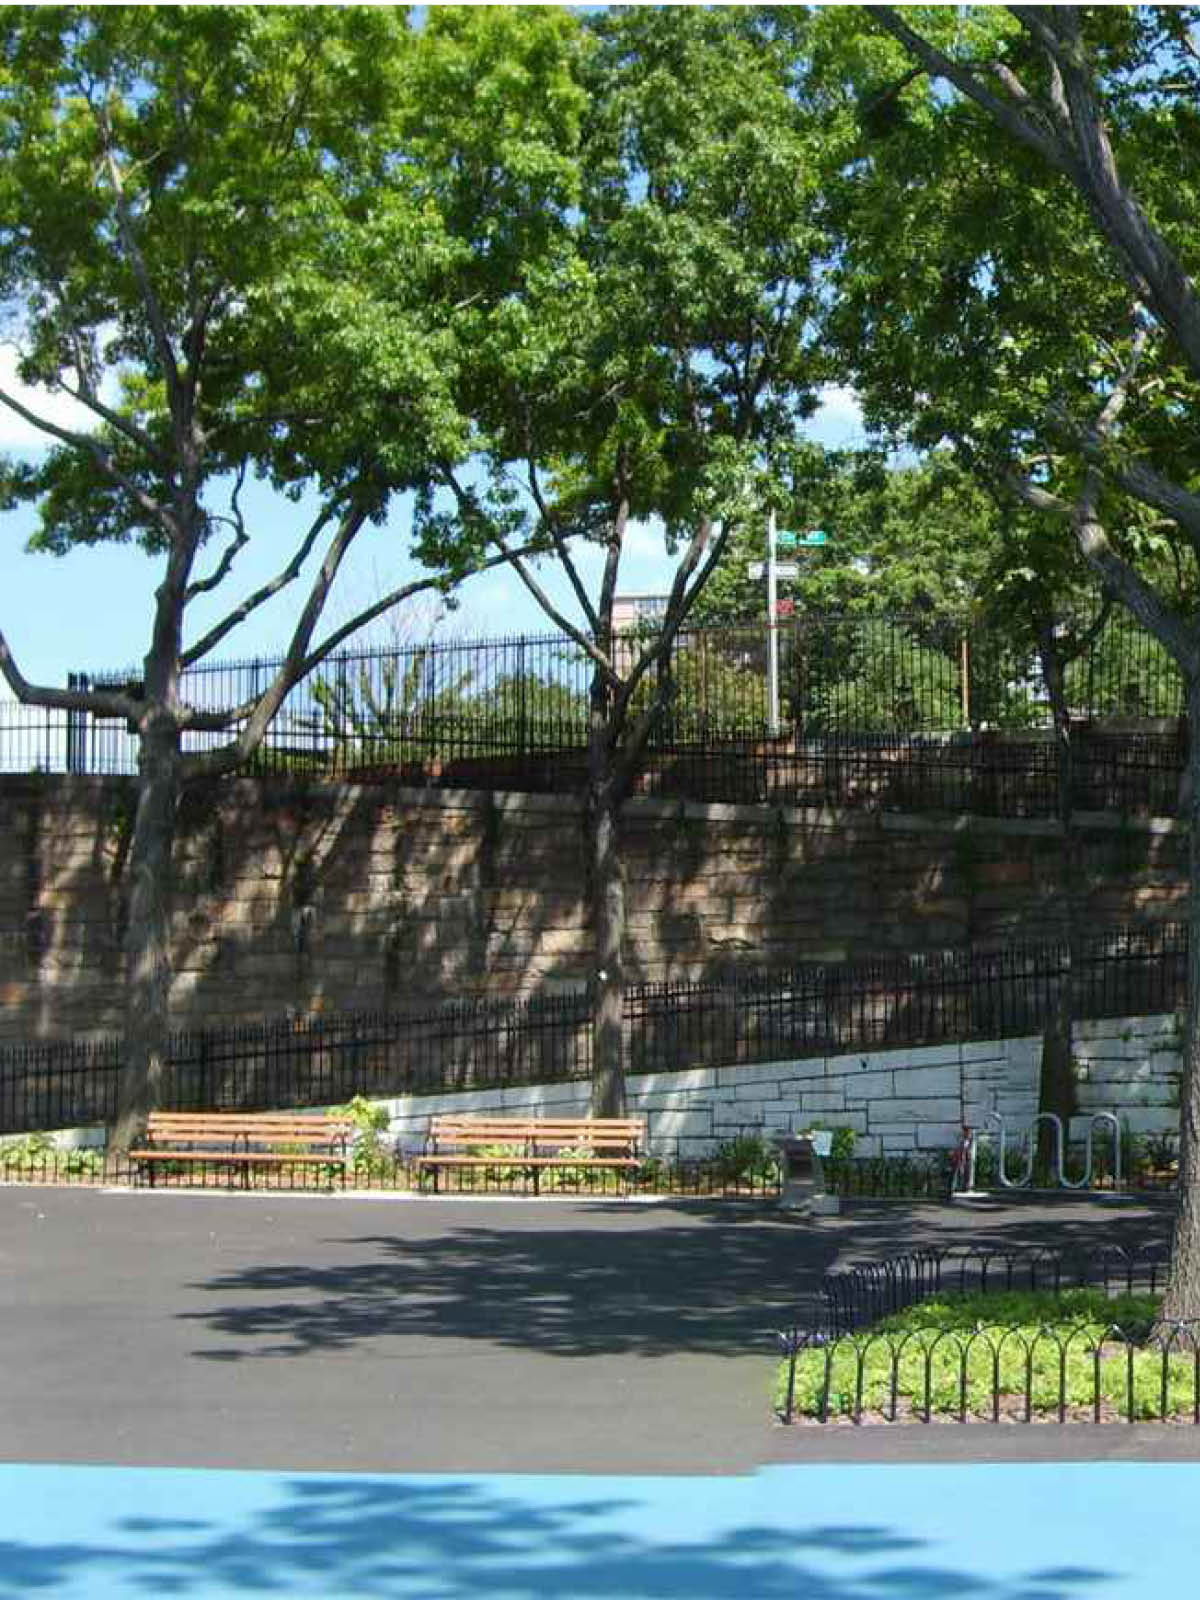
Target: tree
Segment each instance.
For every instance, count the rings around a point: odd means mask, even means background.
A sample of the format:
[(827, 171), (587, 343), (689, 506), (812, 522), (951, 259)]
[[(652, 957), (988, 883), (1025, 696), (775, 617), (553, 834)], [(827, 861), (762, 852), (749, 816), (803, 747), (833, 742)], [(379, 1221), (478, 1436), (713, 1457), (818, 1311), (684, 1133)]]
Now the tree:
[[(1200, 376), (1200, 299), (1196, 286), (1196, 91), (1200, 81), (1195, 8), (1018, 7), (945, 15), (880, 7), (865, 15), (902, 46), (911, 68), (880, 84), (870, 101), (877, 130), (884, 106), (888, 137), (937, 147), (943, 255), (934, 259), (943, 284), (918, 283), (898, 317), (892, 350), (919, 358), (893, 365), (900, 382), (880, 387), (883, 407), (910, 405), (921, 432), (937, 427), (1032, 507), (1061, 520), (1098, 577), (1170, 653), (1185, 681), (1189, 711), (1192, 790), (1189, 1010), (1181, 1092), (1180, 1198), (1166, 1317), (1200, 1316), (1200, 784), (1200, 622), (1195, 603), (1195, 562), (1200, 549), (1200, 511), (1191, 420)], [(1173, 592), (1164, 585), (1148, 554), (1165, 539), (1184, 576)], [(972, 225), (955, 242), (944, 221), (970, 189), (977, 198)], [(946, 87), (931, 95), (914, 89), (913, 64)], [(941, 304), (942, 349), (928, 340)], [(966, 382), (975, 386), (976, 416), (967, 417)], [(912, 185), (890, 188), (908, 210)]]
[[(800, 448), (782, 455), (778, 525), (795, 531), (822, 530), (829, 536), (826, 545), (779, 555), (799, 562), (799, 576), (785, 585), (798, 613), (939, 615), (967, 619), (977, 609), (984, 577), (1002, 529), (995, 503), (947, 450), (934, 451), (919, 461), (890, 465), (885, 451), (824, 452), (800, 442)], [(747, 575), (747, 563), (766, 557), (766, 532), (762, 521), (743, 530), (696, 607), (697, 623), (720, 624), (765, 616), (764, 584)]]
[[(430, 455), (453, 459), (463, 437), (450, 395), (454, 354), (443, 297), (447, 242), (401, 172), (388, 121), (415, 47), (404, 12), (387, 8), (7, 8), (0, 15), (0, 279), (23, 380), (72, 397), (95, 419), (91, 430), (66, 429), (6, 392), (0, 402), (41, 429), (53, 447), (38, 465), (9, 463), (2, 474), (5, 496), (34, 503), (41, 516), (33, 547), (62, 555), (80, 543), (135, 541), (161, 568), (141, 681), (118, 689), (66, 690), (29, 684), (0, 636), (0, 672), (23, 703), (128, 719), (140, 741), (136, 813), (129, 860), (126, 1053), (113, 1146), (124, 1148), (162, 1089), (168, 1019), (170, 870), (176, 806), (184, 784), (240, 767), (254, 751), (290, 689), (352, 631), (414, 591), (451, 584), (473, 560), (395, 589), (316, 642), (318, 624), (341, 564), (364, 527), (382, 520), (395, 492), (417, 481)], [(212, 712), (188, 704), (186, 673), (274, 595), (306, 580), (284, 661), (266, 689), (246, 704)], [(245, 511), (244, 490), (257, 477), (295, 504), (306, 489), (317, 503), (310, 521), (296, 510), (278, 574), (202, 629), (191, 620), (226, 585), (247, 542), (270, 537)], [(336, 277), (369, 237), (403, 262), (384, 316)], [(227, 732), (227, 742), (203, 753), (187, 748), (191, 734)]]
[[(812, 408), (824, 368), (817, 333), (825, 245), (817, 216), (822, 132), (771, 12), (641, 8), (578, 17), (499, 10), (432, 12), (426, 27), (443, 54), (429, 58), (448, 82), (475, 81), (485, 61), (533, 30), (570, 66), (557, 102), (564, 109), (559, 162), (531, 161), (511, 95), (478, 119), (445, 96), (443, 117), (423, 130), (427, 151), (441, 155), (437, 201), (445, 227), (473, 253), (463, 284), (463, 334), (478, 358), (459, 404), (474, 417), (473, 472), (431, 472), (423, 512), (425, 560), (509, 552), (517, 538), (546, 540), (570, 599), (560, 605), (537, 567), (515, 560), (514, 569), (551, 622), (590, 661), (589, 764), (586, 799), (587, 898), (595, 935), (593, 1111), (612, 1115), (623, 1106), (624, 891), (619, 820), (650, 741), (672, 704), (674, 644), (725, 549), (732, 528), (752, 511), (773, 441), (788, 437)], [(658, 516), (677, 561), (665, 612), (650, 635), (622, 641), (613, 630), (613, 605), (630, 528)], [(601, 570), (589, 587), (589, 559)]]

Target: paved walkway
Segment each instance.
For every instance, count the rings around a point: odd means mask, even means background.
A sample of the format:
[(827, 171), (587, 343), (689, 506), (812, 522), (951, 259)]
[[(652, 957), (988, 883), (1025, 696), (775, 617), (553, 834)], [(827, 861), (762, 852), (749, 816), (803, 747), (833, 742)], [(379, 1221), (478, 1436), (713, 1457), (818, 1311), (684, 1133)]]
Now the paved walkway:
[[(745, 1472), (766, 1461), (945, 1449), (992, 1456), (1005, 1449), (1038, 1454), (1052, 1435), (1105, 1456), (1129, 1430), (976, 1429), (938, 1446), (908, 1430), (780, 1429), (771, 1420), (776, 1331), (831, 1266), (952, 1237), (1038, 1242), (1140, 1240), (1166, 1236), (1167, 1209), (1072, 1203), (1049, 1208), (878, 1205), (814, 1223), (766, 1207), (245, 1196), (219, 1192), (102, 1192), (0, 1188), (0, 1460), (400, 1472)], [(1176, 1448), (1200, 1455), (1192, 1430), (1167, 1429)]]
[(1076, 1600), (1191, 1592), (1200, 1473), (1200, 1430), (1117, 1427), (780, 1428), (771, 1421), (773, 1331), (830, 1266), (956, 1237), (1035, 1243), (1139, 1241), (1166, 1236), (1166, 1209), (1070, 1203), (1053, 1208), (876, 1206), (817, 1223), (734, 1206), (367, 1200), (0, 1189), (0, 1599), (125, 1600), (168, 1594), (203, 1600), (258, 1594), (352, 1600), (795, 1600)]

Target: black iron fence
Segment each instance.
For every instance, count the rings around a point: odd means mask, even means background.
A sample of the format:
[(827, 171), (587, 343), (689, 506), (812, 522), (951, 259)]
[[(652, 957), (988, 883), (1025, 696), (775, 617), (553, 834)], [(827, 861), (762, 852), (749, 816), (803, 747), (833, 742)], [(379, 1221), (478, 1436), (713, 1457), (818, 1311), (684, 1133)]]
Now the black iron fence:
[[(1156, 1243), (1130, 1249), (1115, 1245), (1089, 1250), (1021, 1249), (992, 1244), (923, 1248), (889, 1260), (852, 1266), (824, 1278), (820, 1301), (801, 1308), (798, 1322), (778, 1335), (784, 1359), (777, 1406), (782, 1421), (914, 1422), (1167, 1421), (1200, 1424), (1200, 1322), (1161, 1319), (1158, 1307), (1170, 1266), (1169, 1246)], [(899, 1314), (937, 1297), (938, 1315), (900, 1318)], [(1020, 1298), (988, 1316), (988, 1297), (1015, 1291)]]
[[(681, 635), (672, 658), (670, 707), (648, 750), (640, 787), (647, 793), (713, 799), (968, 809), (1007, 815), (1044, 814), (1057, 810), (1057, 771), (1049, 704), (1035, 656), (1018, 656), (994, 634), (947, 619), (921, 615), (853, 616), (810, 614), (776, 625), (778, 724), (770, 726), (766, 625), (697, 629)], [(386, 777), (419, 784), (562, 791), (584, 780), (591, 664), (584, 650), (556, 635), (439, 641), (336, 655), (289, 695), (250, 767), (255, 772)], [(1174, 811), (1184, 757), (1182, 681), (1169, 657), (1127, 614), (1114, 612), (1087, 654), (1067, 671), (1067, 693), (1073, 719), (1073, 803), (1085, 809)], [(127, 774), (136, 771), (136, 737), (122, 721), (25, 707), (0, 701), (0, 770)], [(183, 693), (191, 705), (209, 711), (241, 706), (267, 687), (277, 660), (198, 664), (184, 674)], [(77, 674), (72, 686), (137, 684), (133, 673)], [(639, 642), (630, 635), (616, 645), (618, 670), (630, 665)], [(189, 750), (222, 743), (227, 733), (187, 735)]]
[(629, 1069), (634, 1072), (776, 1060), (890, 1046), (932, 1044), (948, 1040), (1004, 1038), (1039, 1032), (1070, 970), (1077, 1016), (1098, 1018), (1158, 1014), (1181, 1009), (1187, 994), (1187, 925), (1166, 923), (1089, 935), (1073, 968), (1065, 945), (1053, 941), (1019, 942), (994, 951), (956, 950), (912, 956), (897, 955), (837, 964), (810, 964), (705, 983), (671, 983), (639, 987), (627, 997)]
[(948, 1293), (963, 1295), (1016, 1290), (1059, 1293), (1068, 1288), (1098, 1288), (1107, 1296), (1160, 1293), (1165, 1286), (1171, 1253), (1165, 1241), (1143, 1244), (1134, 1249), (1115, 1244), (1087, 1249), (1066, 1250), (1049, 1247), (1021, 1247), (989, 1243), (924, 1247), (880, 1262), (854, 1263), (826, 1275), (822, 1283), (822, 1312), (818, 1330), (839, 1336), (870, 1325), (928, 1299)]
[[(721, 981), (638, 985), (626, 995), (627, 1061), (632, 1073), (792, 1059), (864, 1048), (1031, 1034), (1043, 1027), (1069, 963), (1065, 946), (1049, 941), (981, 951), (891, 957), (833, 965), (811, 964)], [(591, 1003), (586, 992), (557, 996), (460, 1002), (419, 1013), (354, 1013), (176, 1033), (169, 1042), (170, 1071), (163, 1109), (267, 1109), (343, 1103), (356, 1095), (381, 1096), (588, 1079), (592, 1066)], [(0, 1049), (0, 1131), (13, 1132), (109, 1122), (115, 1115), (122, 1045), (112, 1038), (91, 1042), (50, 1041)], [(1072, 972), (1078, 1017), (1130, 1016), (1178, 1011), (1186, 1001), (1187, 928), (1175, 923), (1090, 934)]]

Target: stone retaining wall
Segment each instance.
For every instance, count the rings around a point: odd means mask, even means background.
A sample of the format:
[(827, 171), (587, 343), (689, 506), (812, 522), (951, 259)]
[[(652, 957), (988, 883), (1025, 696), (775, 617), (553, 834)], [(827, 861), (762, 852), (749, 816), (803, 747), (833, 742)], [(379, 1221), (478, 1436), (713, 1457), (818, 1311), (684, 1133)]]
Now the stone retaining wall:
[[(173, 914), (173, 1016), (179, 1027), (294, 1013), (400, 1007), (478, 994), (549, 992), (579, 986), (592, 967), (580, 807), (571, 797), (403, 789), (389, 784), (285, 783), (243, 779), (189, 793), (180, 809)], [(627, 969), (631, 982), (712, 977), (801, 961), (937, 950), (1058, 934), (1063, 910), (1061, 833), (1056, 822), (634, 800), (623, 821), (628, 902)], [(128, 780), (0, 777), (0, 1041), (99, 1034), (119, 1029), (132, 790)], [(1081, 872), (1077, 911), (1091, 927), (1178, 918), (1187, 902), (1187, 832), (1177, 821), (1080, 816)]]
[[(1036, 1110), (1041, 1038), (1028, 1037), (722, 1068), (632, 1076), (628, 1080), (628, 1114), (647, 1118), (650, 1149), (663, 1157), (699, 1157), (739, 1133), (793, 1131), (815, 1124), (856, 1130), (856, 1155), (915, 1154), (956, 1145), (963, 1121), (982, 1128), (990, 1111), (1000, 1111), (1011, 1130), (1023, 1131)], [(1177, 1019), (1166, 1016), (1080, 1022), (1076, 1037), (1081, 1131), (1091, 1113), (1115, 1112), (1135, 1134), (1177, 1130)], [(452, 1095), (402, 1097), (385, 1101), (391, 1117), (391, 1134), (405, 1150), (420, 1150), (431, 1115), (442, 1111), (582, 1115), (587, 1112), (588, 1085), (576, 1082)]]

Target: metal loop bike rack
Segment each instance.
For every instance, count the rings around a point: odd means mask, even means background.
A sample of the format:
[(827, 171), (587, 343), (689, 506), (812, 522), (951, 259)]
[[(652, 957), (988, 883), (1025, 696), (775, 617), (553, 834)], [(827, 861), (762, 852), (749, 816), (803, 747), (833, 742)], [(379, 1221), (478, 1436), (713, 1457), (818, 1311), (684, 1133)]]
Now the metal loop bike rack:
[(1085, 1140), (1084, 1173), (1077, 1179), (1068, 1178), (1065, 1169), (1066, 1141), (1062, 1119), (1055, 1113), (1039, 1113), (1029, 1122), (1025, 1135), (1027, 1146), (1024, 1170), (1018, 1177), (1010, 1178), (1007, 1171), (1007, 1130), (1003, 1114), (994, 1111), (987, 1113), (986, 1120), (997, 1124), (997, 1172), (1000, 1185), (1011, 1190), (1031, 1186), (1036, 1152), (1036, 1130), (1043, 1121), (1054, 1128), (1054, 1175), (1057, 1186), (1069, 1190), (1081, 1190), (1087, 1188), (1093, 1180), (1095, 1135), (1097, 1124), (1110, 1128), (1113, 1151), (1113, 1181), (1118, 1187), (1121, 1180), (1121, 1130), (1117, 1116), (1110, 1112), (1095, 1112), (1089, 1117)]

